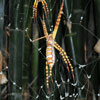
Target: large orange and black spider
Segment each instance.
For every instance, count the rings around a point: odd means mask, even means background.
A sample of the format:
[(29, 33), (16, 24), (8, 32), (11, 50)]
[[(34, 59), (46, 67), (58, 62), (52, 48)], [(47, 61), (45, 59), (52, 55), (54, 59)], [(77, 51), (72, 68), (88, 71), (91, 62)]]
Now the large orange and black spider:
[(67, 66), (68, 73), (69, 72), (71, 68), (72, 76), (73, 80), (74, 78), (74, 72), (73, 67), (66, 53), (62, 48), (55, 40), (55, 39), (58, 29), (60, 22), (63, 9), (64, 4), (64, 0), (62, 0), (62, 2), (58, 16), (56, 22), (53, 33), (48, 34), (46, 26), (44, 19), (43, 18), (42, 22), (44, 33), (45, 36), (34, 40), (32, 41), (34, 42), (40, 39), (46, 38), (46, 42), (47, 46), (46, 51), (46, 84), (48, 89), (49, 87), (49, 76), (52, 77), (52, 69), (54, 65), (55, 61), (55, 55), (54, 48), (56, 48), (60, 53), (64, 61)]
[(45, 0), (36, 0), (34, 1), (33, 10), (33, 17), (35, 22), (37, 18), (37, 11), (38, 3), (41, 2), (46, 16), (47, 18), (47, 15), (49, 12), (47, 4)]

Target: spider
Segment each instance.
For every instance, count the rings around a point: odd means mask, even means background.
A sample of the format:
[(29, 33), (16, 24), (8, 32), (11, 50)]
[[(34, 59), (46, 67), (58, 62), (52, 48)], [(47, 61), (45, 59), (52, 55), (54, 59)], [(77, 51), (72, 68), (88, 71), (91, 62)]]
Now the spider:
[(47, 4), (45, 0), (36, 0), (34, 1), (33, 10), (33, 15), (34, 21), (36, 21), (37, 15), (37, 11), (38, 3), (41, 2), (46, 16), (47, 18), (47, 15), (49, 12)]
[(74, 72), (73, 67), (66, 53), (55, 40), (55, 39), (57, 32), (60, 22), (63, 9), (64, 4), (64, 0), (62, 0), (62, 2), (59, 12), (56, 22), (53, 33), (48, 34), (45, 22), (46, 21), (42, 20), (43, 29), (44, 33), (45, 36), (39, 38), (32, 41), (34, 42), (41, 39), (46, 38), (46, 46), (47, 44), (46, 53), (46, 85), (48, 89), (49, 87), (49, 76), (52, 77), (52, 69), (54, 65), (55, 61), (55, 53), (54, 48), (56, 48), (60, 53), (64, 61), (67, 66), (68, 73), (71, 68), (72, 76), (73, 80), (74, 78)]

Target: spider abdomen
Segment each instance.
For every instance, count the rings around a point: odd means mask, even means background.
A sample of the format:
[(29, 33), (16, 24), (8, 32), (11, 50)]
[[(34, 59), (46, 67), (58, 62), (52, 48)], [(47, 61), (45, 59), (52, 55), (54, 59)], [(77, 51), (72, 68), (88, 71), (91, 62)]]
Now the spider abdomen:
[(54, 47), (52, 45), (48, 45), (46, 51), (46, 56), (47, 64), (50, 65), (48, 66), (52, 68), (55, 62), (55, 54)]

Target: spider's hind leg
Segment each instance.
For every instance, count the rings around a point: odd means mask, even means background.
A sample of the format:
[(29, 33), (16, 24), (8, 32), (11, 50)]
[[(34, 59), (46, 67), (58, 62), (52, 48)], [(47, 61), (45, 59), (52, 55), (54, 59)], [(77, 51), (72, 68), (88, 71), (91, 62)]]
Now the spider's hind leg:
[(46, 85), (49, 90), (49, 80), (48, 69), (48, 65), (46, 60)]
[(68, 73), (71, 69), (72, 77), (74, 80), (74, 70), (72, 65), (66, 53), (59, 45), (59, 43), (58, 45), (55, 41), (54, 46), (60, 53), (64, 61), (67, 66)]
[(53, 84), (52, 72), (52, 66), (49, 67), (50, 72), (49, 70), (51, 81)]

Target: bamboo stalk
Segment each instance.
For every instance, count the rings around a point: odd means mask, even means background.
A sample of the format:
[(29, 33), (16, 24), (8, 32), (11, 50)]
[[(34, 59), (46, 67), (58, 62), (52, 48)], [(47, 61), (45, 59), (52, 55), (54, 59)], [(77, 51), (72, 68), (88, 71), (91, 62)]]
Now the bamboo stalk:
[[(65, 42), (67, 46), (67, 47), (68, 56), (69, 54), (72, 59), (71, 63), (72, 62), (73, 63), (75, 75), (75, 78), (78, 86), (80, 85), (79, 83), (80, 79), (79, 78), (79, 73), (78, 75), (79, 71), (77, 67), (77, 62), (78, 62), (82, 63), (83, 61), (83, 56), (82, 51), (83, 51), (82, 48), (79, 47), (79, 43), (81, 43), (81, 46), (83, 46), (83, 42), (81, 41), (82, 42), (78, 42), (79, 39), (77, 38), (79, 37), (78, 34), (76, 34), (72, 31), (76, 31), (78, 33), (81, 33), (81, 29), (76, 26), (75, 26), (72, 24), (71, 23), (78, 22), (78, 21), (81, 16), (77, 16), (74, 11), (77, 10), (81, 10), (81, 5), (82, 7), (81, 2), (83, 1), (76, 0), (78, 1), (73, 2), (75, 1), (71, 2), (68, 2), (65, 0), (65, 11), (67, 18), (67, 25), (66, 25), (68, 29), (68, 34), (66, 34)], [(78, 97), (81, 98), (82, 98), (82, 93), (79, 87), (78, 90)], [(72, 17), (72, 22), (71, 22), (70, 15), (70, 14), (74, 15)], [(72, 4), (74, 4), (73, 6), (69, 6)], [(81, 52), (80, 54), (80, 50), (81, 48)], [(81, 60), (79, 59), (81, 56)], [(80, 55), (81, 53), (82, 55)]]
[(30, 86), (29, 81), (30, 77), (29, 76), (30, 72), (31, 74), (30, 69), (31, 66), (30, 63), (31, 58), (30, 57), (30, 53), (33, 53), (31, 52), (30, 51), (31, 45), (29, 40), (29, 36), (28, 38), (27, 34), (30, 35), (31, 31), (30, 33), (31, 28), (30, 27), (31, 25), (30, 24), (32, 23), (31, 12), (32, 14), (31, 10), (32, 11), (31, 9), (33, 9), (29, 7), (32, 6), (31, 3), (31, 1), (29, 0), (24, 0), (23, 8), (24, 6), (23, 13), (23, 20), (24, 18), (23, 25), (23, 30), (25, 30), (25, 34), (24, 47), (24, 65), (22, 69), (23, 74), (22, 75), (22, 82), (23, 80), (22, 84), (24, 86), (22, 86), (24, 90), (25, 88), (25, 91), (23, 93), (23, 100), (28, 100), (31, 98), (28, 96), (32, 94), (29, 94), (29, 90)]
[[(38, 84), (37, 86), (38, 80), (37, 78), (38, 76), (39, 62), (39, 52), (37, 48), (39, 48), (39, 41), (38, 41), (34, 43), (33, 42), (32, 51), (32, 74), (33, 78), (32, 76), (32, 81), (36, 79), (36, 80), (33, 84), (33, 89), (34, 87), (35, 91), (38, 91)], [(33, 40), (37, 38), (38, 38), (39, 34), (39, 28), (37, 27), (39, 27), (37, 23), (36, 23), (32, 25), (34, 26), (33, 27), (32, 34)], [(37, 50), (36, 51), (36, 49), (37, 49)], [(34, 94), (33, 93), (33, 95), (34, 95)]]
[(8, 71), (9, 83), (10, 86), (8, 87), (9, 91), (8, 95), (9, 94), (12, 94), (8, 96), (8, 100), (22, 100), (22, 95), (21, 93), (22, 91), (20, 87), (22, 87), (22, 73), (23, 61), (24, 45), (24, 38), (23, 25), (22, 27), (23, 23), (23, 6), (24, 2), (22, 0), (12, 1), (14, 0), (9, 0), (9, 22), (11, 23), (10, 30), (9, 46), (9, 67)]

